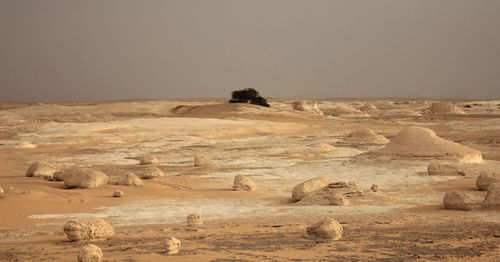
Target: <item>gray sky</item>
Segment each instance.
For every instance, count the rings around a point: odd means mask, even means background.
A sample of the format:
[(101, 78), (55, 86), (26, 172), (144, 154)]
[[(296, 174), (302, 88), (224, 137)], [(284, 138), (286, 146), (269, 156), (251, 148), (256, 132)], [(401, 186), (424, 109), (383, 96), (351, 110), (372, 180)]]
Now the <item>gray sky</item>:
[(391, 0), (348, 0), (344, 1), (324, 0), (247, 0), (152, 1), (144, 0), (0, 0), (0, 100), (96, 100), (148, 98), (215, 97), (229, 97), (232, 90), (249, 87), (259, 90), (263, 96), (321, 98), (344, 97), (415, 97), (500, 99), (500, 0)]

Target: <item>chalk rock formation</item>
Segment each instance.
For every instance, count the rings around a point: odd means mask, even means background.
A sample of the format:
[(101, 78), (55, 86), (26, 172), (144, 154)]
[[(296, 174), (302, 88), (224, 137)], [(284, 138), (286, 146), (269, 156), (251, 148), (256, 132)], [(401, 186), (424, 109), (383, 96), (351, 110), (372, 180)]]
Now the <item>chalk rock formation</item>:
[(119, 190), (117, 190), (113, 193), (113, 197), (122, 197), (124, 194), (124, 192)]
[(213, 160), (208, 157), (201, 155), (196, 155), (194, 158), (194, 166), (197, 167), (212, 167), (217, 166), (217, 163)]
[(238, 175), (234, 177), (233, 190), (236, 191), (252, 191), (256, 190), (257, 186), (254, 181), (249, 178), (249, 177), (242, 175)]
[(407, 127), (400, 131), (398, 135), (388, 144), (383, 148), (374, 152), (386, 155), (391, 155), (394, 160), (399, 158), (422, 159), (434, 159), (457, 160), (466, 163), (482, 163), (482, 156), (480, 151), (470, 148), (448, 140), (438, 137), (434, 131), (430, 129), (419, 127)]
[(80, 248), (78, 256), (78, 262), (101, 262), (103, 259), (103, 254), (101, 249), (97, 246), (93, 244), (88, 244)]
[(453, 210), (470, 210), (473, 206), (472, 200), (465, 194), (463, 192), (456, 190), (452, 190), (454, 191), (447, 192), (444, 197), (443, 199), (443, 203), (446, 209)]
[(316, 144), (312, 144), (310, 147), (312, 151), (319, 152), (329, 152), (334, 151), (339, 149), (327, 143), (318, 143)]
[(313, 178), (303, 182), (295, 186), (292, 191), (292, 201), (299, 201), (311, 193), (326, 186), (332, 182), (330, 179), (322, 177), (316, 177), (318, 178)]
[(57, 172), (59, 169), (53, 165), (49, 163), (42, 161), (37, 161), (34, 163), (27, 169), (26, 174), (27, 177), (35, 177), (52, 178), (55, 172)]
[(386, 144), (390, 142), (391, 141), (381, 135), (379, 135), (373, 131), (367, 128), (361, 128), (353, 130), (346, 138), (345, 138), (337, 143), (341, 144), (345, 144), (364, 145), (373, 145)]
[(482, 172), (478, 177), (476, 181), (476, 185), (478, 189), (482, 191), (486, 191), (490, 185), (494, 184), (495, 183), (500, 183), (500, 173), (488, 172)]
[(203, 221), (200, 215), (198, 214), (191, 214), (187, 216), (187, 225), (190, 227), (194, 227), (199, 226), (203, 224)]
[(128, 173), (122, 174), (120, 178), (116, 184), (118, 185), (133, 186), (139, 186), (143, 184), (143, 181), (138, 177), (134, 174), (130, 172), (126, 172)]
[(146, 168), (145, 168), (141, 177), (143, 179), (152, 179), (163, 178), (165, 175), (159, 168), (155, 167), (148, 167)]
[(72, 168), (64, 169), (61, 174), (61, 176), (67, 188), (80, 188), (84, 189), (95, 188), (102, 185), (107, 184), (109, 180), (108, 176), (102, 172), (87, 168), (73, 167)]
[(306, 233), (309, 238), (324, 240), (337, 240), (342, 237), (343, 229), (339, 222), (331, 218), (327, 217), (319, 221), (311, 226), (307, 228)]
[(488, 190), (487, 194), (482, 204), (483, 207), (487, 208), (496, 207), (500, 207), (500, 182), (498, 182), (490, 185), (487, 190)]
[(447, 176), (454, 175), (460, 175), (465, 176), (466, 174), (465, 172), (461, 170), (457, 167), (449, 164), (443, 164), (435, 162), (431, 163), (428, 167), (428, 174), (431, 175), (443, 175)]
[(96, 240), (101, 239), (105, 239), (115, 234), (113, 227), (105, 220), (96, 218), (88, 218), (90, 219), (73, 220), (69, 220), (64, 226), (64, 232), (69, 240), (73, 241)]
[(464, 111), (453, 104), (452, 103), (436, 102), (437, 103), (432, 103), (430, 110), (431, 113), (434, 114), (462, 114), (466, 113)]
[(369, 102), (366, 103), (362, 106), (361, 106), (359, 110), (364, 112), (372, 110), (377, 110), (377, 107), (371, 103)]
[(166, 254), (170, 254), (169, 255), (178, 253), (180, 249), (181, 245), (181, 243), (177, 238), (173, 237), (167, 237), (165, 240), (164, 245)]
[(369, 115), (364, 112), (361, 111), (353, 108), (350, 106), (339, 106), (331, 108), (327, 109), (324, 109), (323, 111), (325, 115), (342, 116), (366, 116), (368, 117)]
[(337, 205), (349, 205), (350, 201), (345, 197), (351, 197), (363, 195), (363, 191), (359, 184), (355, 182), (351, 182), (339, 181), (340, 182), (330, 183), (324, 187), (318, 189), (311, 192), (300, 200), (299, 203), (305, 205), (320, 205), (324, 204)]
[(323, 112), (319, 109), (316, 101), (306, 101), (302, 100), (304, 101), (294, 101), (292, 104), (292, 108), (295, 110), (309, 112), (314, 114), (323, 115)]
[(140, 165), (153, 165), (159, 163), (159, 160), (154, 156), (150, 154), (146, 154), (142, 156), (141, 156), (139, 160), (140, 161)]

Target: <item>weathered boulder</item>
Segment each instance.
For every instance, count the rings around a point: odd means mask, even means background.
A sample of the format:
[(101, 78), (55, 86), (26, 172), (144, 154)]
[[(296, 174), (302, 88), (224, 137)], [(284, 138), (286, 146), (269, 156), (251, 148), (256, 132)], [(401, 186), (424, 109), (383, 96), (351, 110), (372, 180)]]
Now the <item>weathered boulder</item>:
[(141, 177), (143, 179), (152, 179), (163, 178), (165, 175), (159, 168), (155, 167), (148, 167), (146, 168), (145, 168)]
[(190, 227), (194, 227), (199, 226), (203, 224), (203, 221), (200, 215), (198, 214), (191, 214), (187, 216), (187, 225)]
[(298, 201), (305, 197), (314, 191), (322, 188), (326, 186), (332, 182), (330, 179), (322, 177), (316, 177), (318, 178), (313, 178), (303, 182), (295, 186), (292, 191), (292, 200), (294, 201)]
[(447, 192), (444, 197), (443, 199), (443, 203), (446, 209), (453, 210), (469, 210), (473, 207), (473, 203), (469, 196), (468, 196), (462, 192), (457, 190), (452, 190), (454, 191)]
[(118, 185), (133, 186), (139, 186), (143, 184), (143, 181), (138, 177), (134, 174), (130, 172), (127, 172), (120, 177), (116, 184)]
[(78, 255), (78, 262), (101, 262), (103, 259), (103, 254), (101, 249), (97, 246), (93, 244), (88, 244), (80, 248)]
[(181, 243), (177, 238), (173, 237), (167, 237), (165, 240), (164, 245), (166, 254), (171, 255), (171, 254), (175, 254), (179, 252), (181, 245)]
[(119, 190), (117, 190), (113, 193), (113, 197), (122, 197), (124, 194), (124, 192)]
[(466, 173), (457, 167), (453, 165), (447, 164), (443, 164), (434, 162), (429, 165), (427, 169), (428, 169), (428, 174), (431, 175), (443, 175), (447, 176), (454, 175), (461, 175), (465, 177)]
[(482, 191), (486, 191), (490, 185), (494, 184), (495, 183), (500, 183), (500, 173), (488, 172), (482, 172), (478, 177), (476, 181), (476, 185), (478, 189)]
[(215, 161), (208, 157), (201, 155), (196, 155), (194, 158), (194, 166), (197, 167), (212, 167), (217, 166), (217, 163)]
[(314, 224), (307, 228), (306, 233), (309, 238), (324, 240), (337, 240), (342, 237), (343, 229), (339, 222), (329, 217), (327, 217)]
[(155, 156), (148, 154), (144, 154), (146, 155), (142, 155), (139, 160), (140, 161), (140, 165), (153, 165), (159, 163), (159, 161)]
[(64, 232), (69, 240), (74, 241), (96, 240), (101, 239), (105, 239), (115, 234), (115, 232), (113, 228), (105, 219), (91, 218), (88, 219), (74, 220), (69, 220), (64, 226)]
[(52, 178), (55, 172), (57, 172), (59, 169), (53, 165), (49, 163), (42, 161), (38, 161), (34, 163), (27, 169), (26, 174), (27, 177), (35, 177)]
[(496, 207), (500, 207), (500, 183), (494, 183), (489, 186), (487, 190), (487, 194), (482, 204), (483, 207), (487, 208)]
[(236, 191), (252, 191), (256, 190), (257, 186), (254, 181), (249, 178), (249, 177), (242, 175), (238, 175), (234, 177), (233, 190)]
[(109, 183), (109, 177), (102, 172), (87, 168), (74, 167), (65, 169), (61, 172), (61, 176), (67, 188), (80, 188), (84, 189), (95, 188), (102, 185)]

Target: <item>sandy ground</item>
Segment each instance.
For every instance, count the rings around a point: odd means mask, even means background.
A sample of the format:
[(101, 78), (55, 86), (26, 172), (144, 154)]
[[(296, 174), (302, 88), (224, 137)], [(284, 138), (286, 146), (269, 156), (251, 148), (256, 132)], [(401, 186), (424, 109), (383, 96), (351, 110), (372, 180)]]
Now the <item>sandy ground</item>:
[[(368, 100), (342, 99), (318, 101), (319, 108), (329, 112), (338, 107), (359, 108), (367, 102), (373, 103), (379, 109), (367, 112), (331, 115), (317, 115), (292, 110), (289, 99), (271, 99), (271, 108), (242, 104), (226, 104), (221, 98), (177, 101), (138, 101), (59, 103), (0, 103), (0, 185), (6, 193), (0, 195), (0, 261), (75, 261), (78, 250), (83, 243), (68, 241), (61, 228), (69, 218), (103, 217), (116, 228), (116, 236), (95, 242), (104, 251), (104, 261), (432, 261), (500, 261), (500, 210), (449, 211), (443, 209), (442, 199), (446, 191), (457, 189), (467, 192), (480, 203), (486, 192), (476, 191), (475, 180), (481, 171), (500, 171), (500, 101), (452, 101), (467, 114), (431, 114), (428, 110), (431, 101), (417, 100)], [(430, 160), (413, 159), (368, 163), (354, 161), (357, 155), (379, 149), (384, 145), (352, 145), (340, 143), (354, 128), (366, 127), (390, 139), (406, 126), (419, 126), (432, 129), (441, 137), (481, 151), (485, 162), (478, 164), (454, 164), (466, 172), (467, 176), (428, 176), (426, 170)], [(349, 206), (305, 205), (290, 202), (292, 188), (302, 181), (319, 176), (327, 177), (334, 181), (355, 181), (367, 190), (373, 183), (380, 186), (379, 192), (369, 192)], [(93, 189), (66, 189), (63, 183), (25, 176), (26, 168), (36, 160), (44, 160), (59, 167), (84, 166), (102, 170), (110, 176), (112, 183)], [(168, 176), (157, 180), (145, 180), (143, 186), (132, 187), (113, 185), (124, 170), (140, 174), (145, 167), (138, 165), (138, 157), (146, 153), (155, 155), (161, 162), (157, 165)], [(343, 239), (333, 242), (317, 242), (304, 237), (306, 227), (324, 216), (330, 216), (341, 222), (344, 228)], [(250, 192), (231, 191), (233, 179), (238, 174), (248, 175), (258, 184), (258, 190)], [(177, 255), (164, 255), (162, 241), (166, 236), (174, 236), (182, 241), (182, 249)], [(196, 153), (210, 156), (218, 163), (218, 167), (193, 167), (193, 157)], [(206, 223), (196, 231), (185, 226), (186, 215), (199, 213)], [(120, 198), (111, 197), (116, 189), (126, 193)], [(335, 150), (321, 150), (320, 144), (333, 145)]]

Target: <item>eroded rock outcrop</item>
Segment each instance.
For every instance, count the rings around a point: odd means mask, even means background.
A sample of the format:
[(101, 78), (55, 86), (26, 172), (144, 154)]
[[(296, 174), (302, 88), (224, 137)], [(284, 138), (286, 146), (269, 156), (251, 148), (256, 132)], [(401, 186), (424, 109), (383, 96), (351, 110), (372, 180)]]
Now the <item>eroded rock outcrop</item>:
[(294, 101), (292, 104), (292, 108), (295, 110), (313, 113), (314, 114), (323, 115), (323, 112), (319, 109), (316, 101), (307, 101), (304, 100), (300, 101)]
[(430, 108), (430, 112), (433, 114), (462, 114), (466, 113), (464, 111), (453, 104), (451, 103), (441, 102), (432, 103), (432, 104)]
[(69, 220), (64, 226), (64, 232), (69, 240), (74, 241), (96, 240), (101, 239), (105, 239), (109, 237), (114, 235), (115, 232), (113, 228), (106, 220), (97, 218), (88, 218), (90, 219)]
[(316, 177), (318, 178), (313, 178), (303, 182), (295, 186), (292, 191), (292, 201), (299, 201), (311, 193), (326, 186), (332, 182), (330, 179), (322, 177)]
[(363, 145), (377, 145), (386, 144), (390, 142), (390, 140), (381, 135), (378, 134), (371, 130), (367, 128), (360, 128), (353, 130), (349, 135), (342, 140), (338, 142), (338, 144), (342, 144)]

